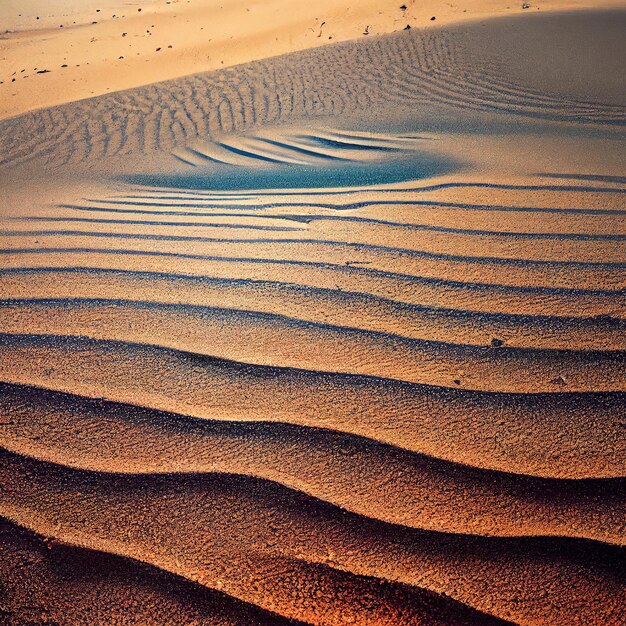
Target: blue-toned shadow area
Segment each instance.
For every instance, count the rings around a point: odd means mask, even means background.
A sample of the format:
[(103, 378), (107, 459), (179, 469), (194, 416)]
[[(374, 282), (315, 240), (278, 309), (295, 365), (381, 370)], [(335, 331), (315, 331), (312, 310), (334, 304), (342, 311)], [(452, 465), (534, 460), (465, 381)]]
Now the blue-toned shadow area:
[(409, 152), (396, 155), (391, 159), (368, 161), (344, 160), (321, 165), (264, 164), (259, 166), (242, 167), (216, 163), (204, 166), (196, 166), (188, 173), (167, 173), (139, 174), (121, 177), (122, 182), (164, 188), (183, 188), (203, 190), (243, 190), (266, 189), (355, 187), (386, 184), (422, 179), (452, 173), (462, 168), (458, 162), (433, 154)]

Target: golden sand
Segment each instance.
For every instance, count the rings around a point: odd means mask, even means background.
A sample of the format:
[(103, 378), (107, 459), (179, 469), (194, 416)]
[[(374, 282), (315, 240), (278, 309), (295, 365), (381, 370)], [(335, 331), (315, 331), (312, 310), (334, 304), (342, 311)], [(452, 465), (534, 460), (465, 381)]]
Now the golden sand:
[[(417, 29), (529, 12), (588, 9), (597, 7), (595, 0), (541, 0), (524, 10), (524, 3), (505, 0), (459, 0), (453, 4), (440, 0), (418, 1), (367, 0), (339, 1), (248, 0), (244, 2), (225, 0), (70, 0), (52, 3), (47, 0), (3, 0), (0, 12), (0, 119), (17, 115), (29, 110), (51, 106), (200, 72), (204, 72), (319, 46), (400, 31), (408, 26)], [(603, 0), (602, 6), (619, 8), (624, 3), (620, 0)]]

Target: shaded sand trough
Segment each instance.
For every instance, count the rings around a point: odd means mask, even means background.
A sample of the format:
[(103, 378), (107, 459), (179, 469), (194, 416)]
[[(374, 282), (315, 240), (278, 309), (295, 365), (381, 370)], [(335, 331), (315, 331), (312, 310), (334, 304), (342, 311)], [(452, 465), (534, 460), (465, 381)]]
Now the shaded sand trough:
[[(621, 624), (624, 618), (626, 253), (623, 139), (626, 111), (619, 75), (626, 13), (601, 11), (499, 20), (340, 44), (72, 103), (0, 121), (0, 173), (3, 189), (0, 259), (0, 481), (2, 617), (7, 623), (336, 624)], [(537, 50), (554, 62), (537, 66)]]

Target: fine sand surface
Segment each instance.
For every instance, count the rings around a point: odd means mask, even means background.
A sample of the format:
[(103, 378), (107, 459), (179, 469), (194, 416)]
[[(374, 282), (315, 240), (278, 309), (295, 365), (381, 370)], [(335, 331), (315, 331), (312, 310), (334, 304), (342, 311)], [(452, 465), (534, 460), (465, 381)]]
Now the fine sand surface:
[[(49, 50), (50, 60), (71, 42), (92, 60), (93, 76), (68, 67), (66, 83), (53, 71), (0, 94), (0, 334), (0, 624), (389, 625), (533, 624), (618, 626), (626, 621), (626, 208), (624, 79), (626, 10), (562, 11), (567, 3), (461, 3), (351, 3), (363, 20), (345, 17), (339, 3), (245, 3), (220, 10), (217, 2), (126, 3), (104, 0), (95, 26), (85, 22), (89, 3), (66, 2), (67, 39), (52, 31), (59, 15), (43, 7), (37, 28), (26, 22), (37, 2), (11, 25), (2, 72), (16, 50), (32, 64), (32, 49)], [(80, 39), (151, 24), (168, 25), (175, 9), (196, 25), (215, 16), (221, 41), (178, 33), (169, 60), (106, 65), (101, 51), (122, 55), (110, 40), (87, 53)], [(149, 45), (168, 47), (155, 25)], [(402, 30), (412, 14), (420, 27)]]
[[(400, 31), (408, 26), (420, 29), (499, 16), (570, 9), (588, 9), (598, 6), (598, 0), (538, 0), (527, 4), (517, 0), (427, 0), (312, 0), (115, 0), (1, 0), (0, 5), (0, 119), (17, 115), (26, 111), (196, 73), (219, 69), (264, 58), (342, 41)], [(602, 0), (602, 7), (624, 7), (623, 0)]]

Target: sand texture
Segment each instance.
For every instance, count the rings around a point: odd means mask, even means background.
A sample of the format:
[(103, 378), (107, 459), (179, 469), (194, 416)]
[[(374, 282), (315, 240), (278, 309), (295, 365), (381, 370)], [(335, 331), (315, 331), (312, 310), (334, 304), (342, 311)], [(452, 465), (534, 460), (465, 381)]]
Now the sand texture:
[[(34, 48), (53, 56), (95, 31), (92, 84), (69, 66), (66, 91), (56, 69), (47, 84), (0, 88), (0, 625), (400, 625), (528, 624), (617, 626), (626, 622), (626, 165), (625, 11), (608, 2), (601, 9), (570, 11), (567, 2), (506, 12), (500, 2), (394, 8), (356, 1), (348, 18), (338, 2), (286, 12), (285, 2), (252, 3), (219, 11), (216, 2), (123, 4), (106, 0), (94, 26), (85, 7), (68, 1), (66, 18), (77, 23), (62, 42), (48, 10), (31, 33), (27, 12), (6, 33), (4, 64)], [(186, 49), (212, 59), (185, 58), (180, 32), (168, 60), (104, 65), (105, 38), (122, 27), (119, 10), (129, 13), (128, 28), (165, 28), (174, 15), (222, 33), (222, 39), (199, 44), (200, 33), (186, 39)], [(227, 42), (233, 23), (241, 23), (240, 46)], [(282, 34), (271, 46), (261, 22)]]
[[(24, 112), (195, 73), (219, 69), (295, 51), (399, 31), (407, 27), (421, 29), (501, 16), (561, 10), (579, 10), (597, 7), (599, 0), (539, 0), (531, 6), (507, 0), (457, 0), (453, 3), (443, 0), (319, 0), (308, 2), (301, 0), (26, 0), (3, 0), (0, 4), (0, 119), (17, 115)], [(623, 0), (602, 0), (602, 7), (623, 8)]]

